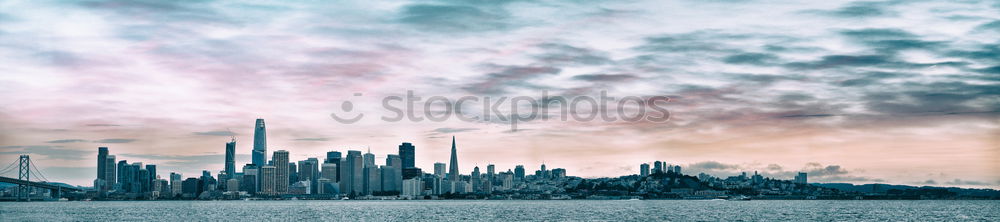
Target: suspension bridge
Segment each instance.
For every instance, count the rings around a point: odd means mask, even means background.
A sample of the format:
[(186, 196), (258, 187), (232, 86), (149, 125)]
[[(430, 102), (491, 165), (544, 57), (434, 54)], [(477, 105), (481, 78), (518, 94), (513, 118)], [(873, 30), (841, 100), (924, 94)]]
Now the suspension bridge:
[[(37, 168), (28, 155), (20, 155), (18, 159), (0, 170), (0, 183), (7, 183), (17, 185), (13, 193), (15, 197), (4, 197), (0, 198), (5, 200), (28, 201), (35, 199), (43, 199), (38, 197), (39, 195), (32, 195), (32, 191), (43, 190), (48, 190), (51, 198), (59, 199), (63, 192), (74, 192), (83, 191), (82, 189), (74, 187), (66, 186), (51, 182)], [(12, 177), (7, 177), (9, 173), (16, 173), (16, 178)]]

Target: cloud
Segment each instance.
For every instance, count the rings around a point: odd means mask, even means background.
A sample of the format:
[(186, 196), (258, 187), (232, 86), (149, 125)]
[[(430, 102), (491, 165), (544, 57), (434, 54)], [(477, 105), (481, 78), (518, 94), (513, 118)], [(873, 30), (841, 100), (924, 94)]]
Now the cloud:
[(545, 75), (552, 75), (560, 73), (561, 69), (547, 66), (515, 66), (489, 65), (490, 69), (494, 69), (499, 71), (487, 74), (482, 80), (462, 88), (474, 94), (499, 94), (507, 92), (507, 89), (511, 87), (532, 87), (533, 85), (525, 81)]
[(294, 140), (299, 141), (310, 141), (314, 142), (323, 141), (329, 141), (329, 138), (323, 137), (320, 137), (316, 138), (297, 138)]
[(192, 133), (196, 135), (207, 136), (236, 136), (237, 134), (233, 132), (229, 131), (206, 131), (204, 132), (194, 132)]
[(573, 77), (573, 79), (594, 82), (620, 82), (634, 80), (638, 79), (638, 77), (634, 75), (630, 74), (584, 74), (582, 75), (577, 75)]
[(897, 14), (893, 11), (889, 10), (887, 7), (895, 3), (891, 2), (865, 1), (860, 1), (856, 2), (852, 2), (834, 10), (818, 10), (810, 11), (821, 14), (835, 17), (848, 18), (865, 18), (885, 16), (893, 16)]
[(485, 10), (477, 7), (458, 5), (420, 4), (410, 4), (402, 7), (399, 13), (398, 22), (414, 26), (418, 30), (426, 31), (449, 32), (470, 32), (489, 31), (506, 30), (516, 26), (509, 21), (510, 17), (506, 11), (500, 10)]
[(64, 160), (80, 160), (87, 159), (93, 152), (71, 149), (60, 146), (34, 145), (29, 145), (27, 146), (8, 146), (0, 147), (7, 151), (0, 151), (0, 154), (7, 154), (11, 155), (24, 154), (44, 156), (45, 159)]
[(772, 63), (778, 60), (778, 57), (772, 54), (762, 53), (742, 53), (728, 56), (722, 60), (726, 63), (733, 64), (761, 65), (767, 65)]
[(87, 140), (77, 139), (63, 139), (59, 140), (56, 140), (46, 141), (46, 143), (72, 143), (87, 142)]
[(975, 181), (968, 180), (954, 179), (955, 180), (945, 182), (945, 184), (952, 185), (957, 185), (961, 186), (962, 185), (981, 186), (987, 186), (994, 185), (987, 182)]
[(976, 27), (976, 31), (989, 31), (1000, 32), (1000, 20), (994, 20), (994, 21), (983, 24)]
[(479, 129), (477, 128), (438, 128), (433, 130), (434, 133), (437, 134), (458, 133), (463, 132), (474, 131)]
[(84, 126), (95, 127), (115, 127), (120, 126), (122, 125), (112, 124), (87, 124)]
[(697, 169), (708, 170), (728, 170), (739, 169), (739, 165), (726, 164), (714, 161), (707, 161), (703, 162), (700, 162), (688, 165), (687, 168), (697, 170)]
[(580, 65), (600, 65), (614, 62), (608, 57), (607, 53), (591, 49), (583, 48), (561, 43), (544, 43), (537, 46), (546, 52), (533, 56), (538, 61), (550, 65), (565, 65), (569, 66)]
[(99, 143), (130, 143), (138, 140), (134, 139), (103, 139), (101, 140), (94, 141), (92, 142)]

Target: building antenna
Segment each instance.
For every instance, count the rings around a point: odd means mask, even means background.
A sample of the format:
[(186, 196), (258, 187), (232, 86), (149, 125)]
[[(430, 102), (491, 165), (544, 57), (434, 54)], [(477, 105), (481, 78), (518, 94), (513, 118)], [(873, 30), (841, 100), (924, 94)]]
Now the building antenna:
[(231, 129), (227, 127), (227, 133), (228, 131), (231, 137), (231, 141), (233, 142), (236, 142), (237, 140), (237, 138)]

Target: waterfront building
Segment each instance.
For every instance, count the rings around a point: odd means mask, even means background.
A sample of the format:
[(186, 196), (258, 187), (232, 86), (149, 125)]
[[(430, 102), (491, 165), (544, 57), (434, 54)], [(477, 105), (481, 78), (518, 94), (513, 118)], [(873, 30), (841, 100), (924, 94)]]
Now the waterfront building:
[(640, 176), (645, 177), (649, 175), (650, 171), (650, 167), (648, 163), (644, 163), (640, 165)]
[(254, 137), (252, 155), (252, 163), (259, 167), (265, 166), (267, 158), (266, 157), (267, 148), (266, 141), (266, 131), (265, 126), (264, 119), (256, 119), (254, 131)]
[(794, 178), (794, 183), (799, 184), (807, 184), (808, 182), (807, 177), (807, 173), (805, 172), (798, 172), (796, 176)]
[(415, 146), (408, 142), (405, 142), (398, 146), (398, 154), (400, 157), (403, 165), (403, 169), (415, 168)]
[[(276, 170), (275, 166), (265, 166), (260, 168), (261, 170), (261, 178), (262, 182), (260, 192), (265, 195), (274, 195), (278, 193), (276, 187), (278, 183), (276, 183), (277, 178), (276, 175)], [(285, 187), (287, 193), (287, 183)], [(280, 184), (285, 184), (284, 182)]]
[[(279, 150), (274, 152), (272, 161), (274, 165), (274, 177), (275, 183), (273, 192), (279, 194), (284, 194), (288, 192), (289, 180), (289, 155), (288, 151), (283, 150)], [(267, 177), (265, 174), (265, 178)]]
[(225, 173), (231, 177), (236, 174), (235, 162), (236, 142), (235, 138), (232, 138), (232, 140), (226, 143), (224, 169)]
[(523, 165), (516, 165), (515, 169), (514, 170), (514, 174), (513, 176), (515, 180), (520, 181), (524, 181), (525, 177), (525, 169)]
[(453, 135), (453, 139), (451, 149), (451, 156), (449, 165), (448, 180), (453, 181), (459, 181), (460, 175), (458, 166), (457, 153), (456, 145), (455, 141), (455, 137)]

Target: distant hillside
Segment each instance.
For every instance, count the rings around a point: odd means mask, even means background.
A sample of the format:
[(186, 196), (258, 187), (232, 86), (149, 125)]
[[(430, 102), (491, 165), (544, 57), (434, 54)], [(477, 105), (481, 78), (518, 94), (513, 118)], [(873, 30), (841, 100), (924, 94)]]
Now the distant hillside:
[(903, 190), (938, 189), (942, 189), (953, 192), (959, 196), (982, 197), (1000, 198), (1000, 191), (991, 189), (973, 189), (969, 188), (947, 187), (917, 186), (884, 184), (869, 184), (857, 185), (846, 183), (812, 183), (812, 185), (828, 188), (837, 189), (842, 191), (866, 193), (886, 193), (895, 190)]

